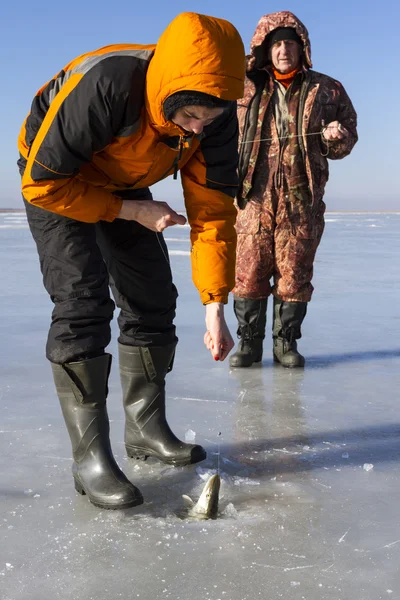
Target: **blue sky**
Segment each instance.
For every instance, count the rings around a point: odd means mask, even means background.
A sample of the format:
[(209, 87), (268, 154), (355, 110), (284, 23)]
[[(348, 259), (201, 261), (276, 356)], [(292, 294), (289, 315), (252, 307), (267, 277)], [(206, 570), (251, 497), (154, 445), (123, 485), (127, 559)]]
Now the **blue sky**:
[[(257, 22), (264, 13), (290, 9), (304, 22), (310, 33), (314, 69), (339, 79), (347, 90), (358, 113), (360, 140), (349, 157), (331, 164), (331, 175), (325, 198), (329, 210), (400, 210), (396, 171), (400, 158), (400, 132), (398, 111), (400, 91), (399, 75), (397, 69), (400, 58), (400, 10), (398, 1), (353, 0), (329, 2), (318, 0), (279, 2), (241, 2), (232, 0), (196, 1), (131, 1), (105, 2), (98, 0), (71, 0), (67, 3), (45, 2), (33, 5), (23, 1), (3, 5), (0, 26), (2, 92), (0, 96), (1, 131), (0, 162), (0, 207), (22, 207), (16, 163), (17, 157), (16, 141), (21, 124), (29, 110), (31, 101), (37, 90), (69, 61), (80, 54), (111, 43), (154, 43), (170, 21), (182, 11), (193, 11), (229, 19), (242, 35), (247, 52)], [(180, 184), (170, 178), (152, 188), (156, 199), (168, 201), (175, 207), (183, 206)]]

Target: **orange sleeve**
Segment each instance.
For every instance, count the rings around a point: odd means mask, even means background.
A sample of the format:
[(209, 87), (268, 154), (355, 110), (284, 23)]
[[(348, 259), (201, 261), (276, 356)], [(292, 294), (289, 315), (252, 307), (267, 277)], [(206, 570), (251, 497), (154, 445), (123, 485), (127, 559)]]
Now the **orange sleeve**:
[(233, 202), (233, 198), (221, 191), (207, 187), (206, 182), (206, 165), (201, 152), (197, 151), (187, 164), (182, 169), (182, 179), (185, 201), (189, 223), (191, 228), (191, 242), (192, 246), (191, 255), (193, 281), (199, 292), (203, 304), (214, 302), (220, 302), (227, 303), (229, 292), (234, 288), (236, 248), (236, 232), (234, 227), (237, 213)]

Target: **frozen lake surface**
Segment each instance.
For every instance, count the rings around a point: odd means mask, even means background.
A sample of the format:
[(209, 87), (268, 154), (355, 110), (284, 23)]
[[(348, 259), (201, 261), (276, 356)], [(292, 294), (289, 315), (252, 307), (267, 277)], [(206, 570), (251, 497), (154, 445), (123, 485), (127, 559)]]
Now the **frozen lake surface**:
[[(289, 371), (272, 363), (270, 328), (272, 301), (268, 308), (268, 329), (262, 366), (230, 371), (228, 363), (213, 362), (203, 345), (204, 311), (190, 277), (188, 227), (174, 227), (165, 232), (179, 293), (177, 321), (179, 342), (174, 370), (167, 378), (168, 416), (174, 432), (183, 438), (191, 429), (208, 451), (208, 460), (188, 468), (173, 468), (150, 461), (139, 463), (125, 457), (123, 442), (123, 413), (116, 360), (112, 369), (108, 405), (111, 422), (111, 438), (115, 456), (128, 477), (141, 489), (146, 503), (126, 511), (99, 511), (74, 491), (71, 473), (71, 450), (44, 350), (52, 306), (42, 286), (37, 254), (23, 213), (1, 213), (0, 218), (0, 263), (4, 283), (0, 293), (1, 323), (0, 441), (1, 463), (0, 498), (0, 600), (131, 600), (135, 599), (210, 600), (394, 600), (400, 598), (400, 406), (400, 214), (327, 213), (325, 233), (317, 255), (314, 280), (315, 292), (304, 324), (300, 350), (307, 358), (306, 370)], [(182, 493), (197, 498), (208, 474), (219, 468), (222, 477), (220, 515), (217, 521), (192, 521), (184, 518)], [(228, 322), (235, 330), (232, 301), (227, 308)], [(114, 339), (109, 350), (116, 356), (116, 327), (113, 323)]]

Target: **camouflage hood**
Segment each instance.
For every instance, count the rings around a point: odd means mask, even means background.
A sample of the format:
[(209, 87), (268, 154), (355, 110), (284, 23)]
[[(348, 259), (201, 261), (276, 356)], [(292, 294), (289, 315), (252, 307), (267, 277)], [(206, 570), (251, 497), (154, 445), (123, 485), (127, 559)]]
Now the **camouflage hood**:
[(311, 48), (308, 31), (302, 22), (292, 13), (288, 11), (281, 11), (262, 16), (259, 21), (251, 41), (250, 48), (251, 54), (248, 56), (247, 71), (251, 71), (259, 67), (258, 62), (259, 58), (257, 54), (257, 50), (263, 43), (268, 35), (274, 30), (281, 27), (289, 27), (294, 29), (303, 43), (303, 63), (306, 68), (312, 68), (311, 53)]

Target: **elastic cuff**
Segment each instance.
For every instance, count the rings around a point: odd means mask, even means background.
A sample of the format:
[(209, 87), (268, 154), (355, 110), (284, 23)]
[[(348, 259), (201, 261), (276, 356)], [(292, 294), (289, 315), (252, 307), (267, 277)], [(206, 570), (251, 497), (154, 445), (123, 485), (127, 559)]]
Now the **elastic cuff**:
[(102, 217), (102, 220), (110, 222), (114, 221), (117, 217), (121, 209), (123, 200), (122, 199), (115, 196), (113, 196), (111, 200), (109, 205), (107, 206), (107, 210), (106, 214)]
[(201, 300), (204, 306), (211, 303), (218, 302), (225, 304), (229, 303), (228, 302), (228, 296), (226, 295), (220, 295), (220, 296), (209, 294), (211, 293), (206, 292), (201, 294)]

